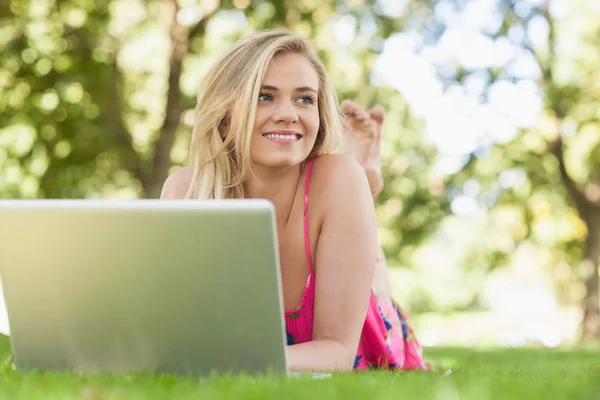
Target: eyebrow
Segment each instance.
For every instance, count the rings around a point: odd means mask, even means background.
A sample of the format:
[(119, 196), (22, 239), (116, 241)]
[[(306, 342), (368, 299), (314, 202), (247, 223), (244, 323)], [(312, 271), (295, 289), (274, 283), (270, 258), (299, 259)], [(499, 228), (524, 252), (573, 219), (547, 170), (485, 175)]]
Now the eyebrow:
[[(294, 91), (303, 92), (312, 92), (316, 94), (318, 93), (317, 90), (307, 86), (302, 86), (304, 87), (299, 87), (294, 89)], [(280, 90), (276, 87), (268, 85), (263, 85), (262, 84), (261, 89), (266, 90), (267, 90), (276, 92)]]

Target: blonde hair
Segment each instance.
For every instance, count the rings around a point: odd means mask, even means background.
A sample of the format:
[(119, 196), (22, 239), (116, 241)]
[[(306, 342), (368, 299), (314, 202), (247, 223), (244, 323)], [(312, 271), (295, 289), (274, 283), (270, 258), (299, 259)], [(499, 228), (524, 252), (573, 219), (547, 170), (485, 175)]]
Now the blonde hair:
[[(189, 161), (191, 179), (186, 198), (244, 198), (243, 181), (253, 172), (250, 157), (250, 142), (252, 138), (257, 102), (266, 71), (272, 59), (279, 55), (291, 53), (303, 55), (312, 64), (319, 78), (318, 99), (319, 127), (315, 144), (308, 158), (337, 152), (341, 143), (343, 118), (339, 108), (336, 95), (323, 64), (311, 48), (307, 40), (285, 31), (262, 31), (249, 36), (238, 42), (208, 73), (199, 92), (195, 112), (195, 124), (192, 136)], [(220, 129), (226, 126), (228, 131), (224, 140), (220, 135)]]

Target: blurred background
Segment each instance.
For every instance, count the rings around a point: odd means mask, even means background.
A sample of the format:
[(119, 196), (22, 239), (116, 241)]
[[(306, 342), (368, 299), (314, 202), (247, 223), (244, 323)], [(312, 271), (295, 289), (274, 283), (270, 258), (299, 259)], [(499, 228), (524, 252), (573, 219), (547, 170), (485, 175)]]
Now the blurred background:
[(600, 0), (48, 0), (0, 0), (0, 198), (87, 198), (128, 199), (157, 197), (169, 172), (186, 164), (196, 95), (203, 74), (236, 40), (259, 29), (285, 28), (310, 38), (329, 69), (340, 99), (352, 99), (367, 108), (379, 102), (387, 111), (383, 142), (385, 189), (377, 201), (380, 230), (397, 299), (410, 312), (424, 346), (562, 346), (597, 342), (600, 338), (599, 268), (600, 234)]

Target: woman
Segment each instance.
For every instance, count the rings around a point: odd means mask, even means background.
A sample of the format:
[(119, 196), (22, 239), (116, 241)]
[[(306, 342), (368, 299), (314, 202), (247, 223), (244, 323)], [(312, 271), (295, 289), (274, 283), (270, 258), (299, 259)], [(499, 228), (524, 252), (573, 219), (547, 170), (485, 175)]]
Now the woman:
[(378, 275), (377, 284), (373, 286), (375, 270), (385, 272), (385, 263), (378, 248), (373, 198), (381, 189), (378, 152), (383, 112), (379, 106), (368, 113), (348, 101), (342, 105), (352, 133), (360, 139), (354, 149), (355, 158), (337, 153), (342, 140), (344, 115), (339, 111), (335, 94), (323, 65), (305, 40), (287, 32), (269, 31), (255, 34), (240, 41), (210, 70), (199, 93), (188, 167), (176, 171), (165, 181), (161, 198), (264, 198), (274, 203), (276, 213), (290, 370), (296, 371), (343, 371), (373, 367), (393, 369), (425, 368), (420, 348), (400, 311), (390, 297), (385, 274)]

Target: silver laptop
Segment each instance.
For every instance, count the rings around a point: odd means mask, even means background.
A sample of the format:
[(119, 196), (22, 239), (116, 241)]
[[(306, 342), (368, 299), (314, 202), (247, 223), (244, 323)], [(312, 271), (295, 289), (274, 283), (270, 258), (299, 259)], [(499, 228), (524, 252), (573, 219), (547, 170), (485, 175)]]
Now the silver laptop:
[(115, 372), (138, 371), (183, 374), (286, 372), (285, 337), (274, 208), (269, 202), (257, 200), (189, 201), (175, 200), (107, 201), (85, 200), (30, 200), (26, 201), (0, 201), (0, 273), (8, 315), (14, 359), (18, 369), (76, 369), (86, 372), (109, 371)]

